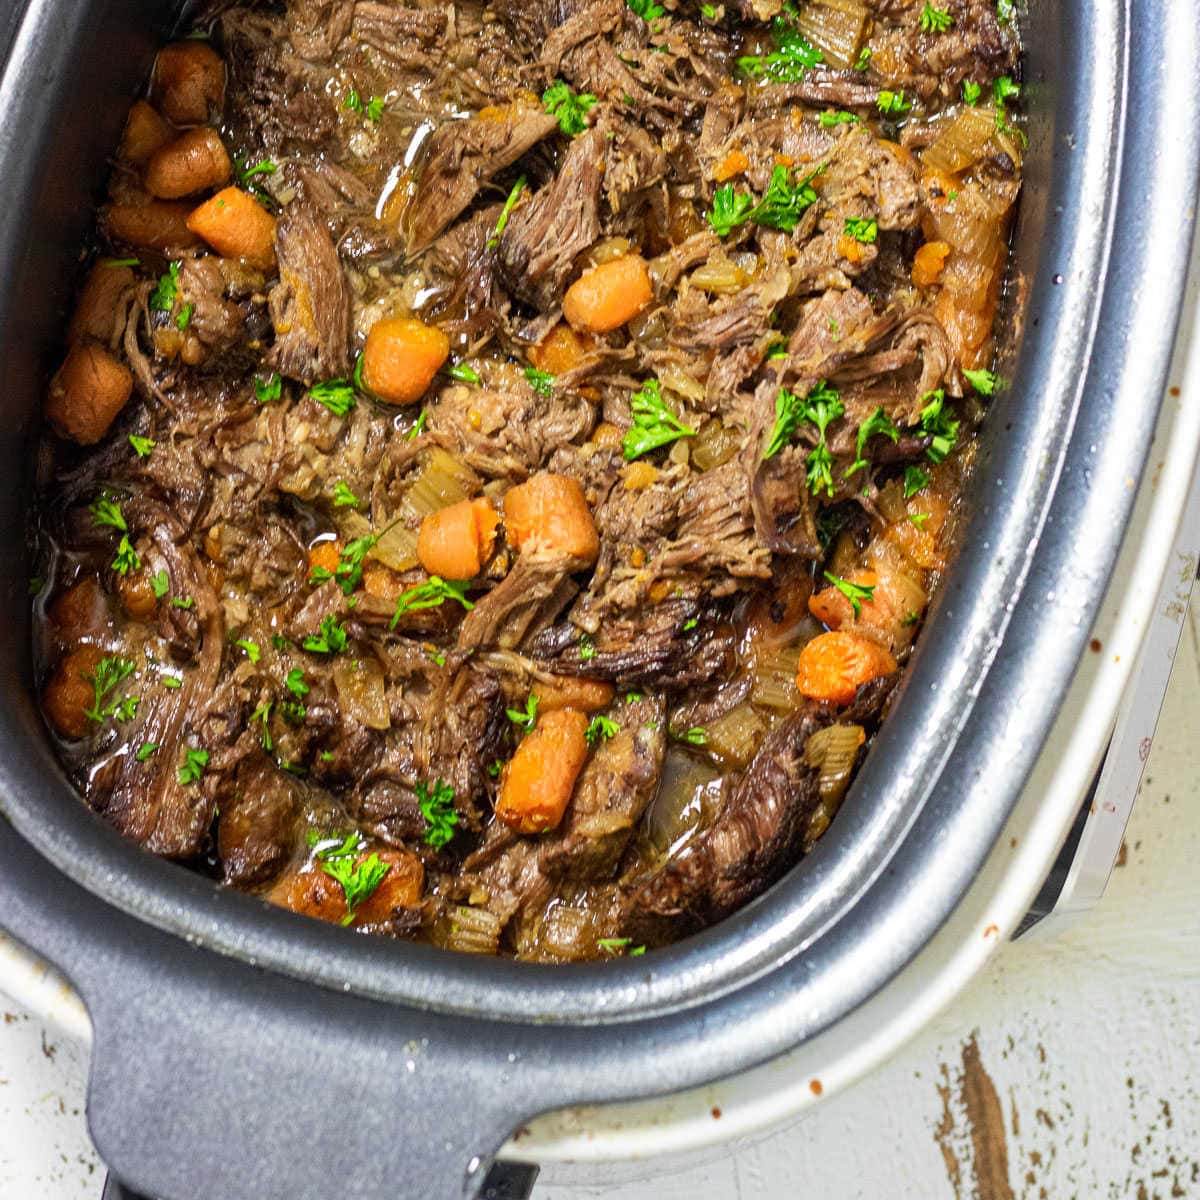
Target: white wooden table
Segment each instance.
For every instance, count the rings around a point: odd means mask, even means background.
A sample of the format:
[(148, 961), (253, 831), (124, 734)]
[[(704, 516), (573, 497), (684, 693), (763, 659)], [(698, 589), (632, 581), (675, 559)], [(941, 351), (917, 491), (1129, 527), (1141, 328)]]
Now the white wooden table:
[[(690, 1170), (657, 1171), (617, 1187), (596, 1177), (539, 1183), (536, 1200), (735, 1200), (1101, 1200), (1166, 1200), (1200, 1194), (1200, 643), (1194, 603), (1125, 851), (1100, 907), (1065, 934), (1011, 944), (941, 1019), (876, 1075), (822, 1105), (800, 1124)], [(82, 1110), (87, 1056), (0, 998), (0, 1200), (97, 1200), (103, 1174), (87, 1138)]]

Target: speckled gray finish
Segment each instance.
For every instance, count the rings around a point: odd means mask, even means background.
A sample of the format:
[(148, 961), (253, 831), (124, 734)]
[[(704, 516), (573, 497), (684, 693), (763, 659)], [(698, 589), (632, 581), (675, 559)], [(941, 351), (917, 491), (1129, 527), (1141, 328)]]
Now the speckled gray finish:
[[(1018, 233), (1018, 271), (1031, 282), (1023, 336), (1016, 338), (1012, 388), (996, 397), (972, 490), (971, 537), (940, 596), (894, 713), (827, 838), (785, 881), (714, 930), (642, 959), (561, 969), (447, 955), (425, 947), (355, 938), (214, 887), (123, 842), (82, 807), (59, 771), (30, 697), (26, 574), (12, 555), (0, 567), (0, 608), (6, 620), (0, 668), (8, 700), (0, 719), (0, 866), (0, 922), (60, 966), (84, 995), (97, 1029), (89, 1116), (99, 1149), (127, 1180), (168, 1200), (325, 1200), (351, 1168), (359, 1200), (454, 1200), (477, 1189), (483, 1172), (467, 1172), (529, 1115), (565, 1104), (673, 1091), (768, 1059), (832, 1023), (884, 984), (936, 931), (970, 882), (1016, 798), (1084, 646), (1148, 450), (1179, 308), (1196, 193), (1200, 126), (1179, 116), (1200, 51), (1191, 0), (1127, 0), (1099, 5), (1073, 0), (1032, 1), (1025, 26), (1030, 147)], [(0, 236), (0, 388), (8, 413), (0, 429), (0, 476), (22, 480), (89, 206), (127, 102), (177, 6), (145, 0), (33, 0), (0, 86), (0, 169), (7, 219)], [(0, 537), (11, 547), (24, 540), (26, 492), (12, 485), (0, 495)]]

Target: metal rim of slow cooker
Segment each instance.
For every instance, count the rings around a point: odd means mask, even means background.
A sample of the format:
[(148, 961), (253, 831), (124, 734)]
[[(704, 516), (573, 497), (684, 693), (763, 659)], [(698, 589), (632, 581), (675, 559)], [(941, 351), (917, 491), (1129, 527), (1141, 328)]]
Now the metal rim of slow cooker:
[[(968, 883), (1018, 791), (1077, 659), (1116, 550), (1134, 489), (1120, 486), (1142, 471), (1182, 291), (1182, 263), (1166, 263), (1153, 295), (1140, 291), (1156, 238), (1187, 245), (1196, 180), (1196, 131), (1180, 126), (1167, 140), (1161, 127), (1172, 80), (1185, 80), (1196, 34), (1149, 12), (1150, 3), (1132, 0), (1104, 14), (1068, 4), (1033, 10), (1027, 83), (1032, 146), (1022, 226), (1042, 236), (1018, 252), (1036, 268), (1017, 375), (995, 407), (975, 481), (972, 535), (949, 578), (898, 705), (827, 839), (782, 883), (719, 927), (641, 960), (571, 968), (464, 959), (417, 946), (367, 944), (213, 887), (122, 842), (80, 806), (53, 759), (30, 703), (10, 706), (0, 731), (9, 748), (0, 791), (0, 809), (43, 855), (95, 895), (171, 934), (312, 983), (442, 1013), (549, 1026), (648, 1021), (667, 1046), (673, 1013), (724, 999), (721, 1029), (710, 1029), (704, 1061), (683, 1062), (648, 1086), (675, 1087), (761, 1060), (830, 1023), (881, 986), (940, 924)], [(10, 224), (0, 252), (0, 318), (8, 329), (21, 326), (14, 302), (28, 244), (20, 232), (43, 185), (37, 162), (54, 135), (62, 65), (93, 29), (89, 5), (64, 14), (53, 0), (34, 0), (0, 90)], [(1042, 106), (1057, 76), (1057, 112)], [(1073, 588), (1069, 611), (1051, 598)]]

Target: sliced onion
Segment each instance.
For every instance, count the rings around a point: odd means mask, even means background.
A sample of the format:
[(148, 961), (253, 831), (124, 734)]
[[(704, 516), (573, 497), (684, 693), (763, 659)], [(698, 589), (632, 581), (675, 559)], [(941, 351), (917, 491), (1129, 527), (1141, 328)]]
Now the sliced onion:
[(382, 669), (374, 659), (339, 659), (333, 667), (333, 675), (339, 698), (345, 712), (367, 728), (382, 730), (390, 728), (390, 713), (386, 696), (386, 682)]
[(956, 117), (943, 127), (934, 140), (921, 154), (923, 165), (950, 173), (962, 172), (984, 158), (992, 148), (995, 132), (995, 111), (985, 107), (964, 107)]
[(865, 6), (856, 0), (813, 0), (801, 10), (796, 19), (797, 28), (823, 55), (826, 61), (836, 67), (846, 68), (854, 66), (858, 59), (861, 47), (867, 35), (870, 15)]
[(750, 704), (740, 704), (723, 716), (707, 723), (705, 727), (707, 736), (706, 749), (723, 767), (741, 767), (750, 761), (761, 743), (767, 729), (767, 723)]

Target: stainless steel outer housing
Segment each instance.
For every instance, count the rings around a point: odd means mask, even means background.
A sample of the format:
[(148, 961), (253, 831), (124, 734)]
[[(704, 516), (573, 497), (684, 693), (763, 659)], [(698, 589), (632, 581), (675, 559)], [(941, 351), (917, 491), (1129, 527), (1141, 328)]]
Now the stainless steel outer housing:
[[(1200, 127), (1182, 114), (1200, 54), (1200, 30), (1189, 0), (1031, 0), (1023, 21), (1029, 150), (1017, 236), (1017, 276), (1028, 299), (1004, 372), (1013, 384), (995, 397), (969, 499), (970, 536), (942, 591), (894, 712), (827, 837), (783, 882), (720, 926), (647, 958), (587, 966), (545, 967), (448, 955), (424, 947), (354, 938), (211, 885), (122, 841), (81, 805), (57, 765), (32, 699), (25, 564), (11, 552), (0, 566), (0, 607), (8, 632), (0, 646), (0, 814), (0, 923), (59, 966), (83, 995), (96, 1029), (89, 1115), (98, 1148), (128, 1182), (165, 1200), (319, 1200), (353, 1179), (356, 1198), (474, 1195), (493, 1152), (524, 1119), (567, 1104), (654, 1095), (698, 1084), (763, 1062), (827, 1028), (876, 992), (923, 947), (956, 907), (1016, 800), (1083, 650), (1144, 468), (1181, 302), (1195, 206)], [(130, 98), (145, 77), (156, 45), (182, 22), (186, 5), (165, 0), (33, 0), (26, 8), (0, 2), (0, 33), (11, 45), (0, 86), (0, 182), (8, 220), (0, 234), (0, 378), (9, 416), (0, 429), (0, 539), (21, 546), (29, 523), (28, 463), (77, 270), (77, 254)]]

